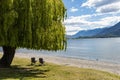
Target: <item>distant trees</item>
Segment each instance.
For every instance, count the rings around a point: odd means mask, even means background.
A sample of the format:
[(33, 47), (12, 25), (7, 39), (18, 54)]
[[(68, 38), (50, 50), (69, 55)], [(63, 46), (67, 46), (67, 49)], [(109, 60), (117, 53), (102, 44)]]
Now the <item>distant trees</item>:
[(66, 12), (66, 10), (62, 1), (63, 0), (1, 0), (0, 3), (0, 46), (2, 46), (4, 54), (0, 60), (0, 67), (9, 67), (14, 57), (15, 51), (16, 48), (19, 47), (33, 49), (37, 49), (52, 50), (56, 51), (57, 50), (61, 50), (65, 49), (66, 45), (65, 31), (65, 27), (62, 24), (62, 20), (63, 22)]

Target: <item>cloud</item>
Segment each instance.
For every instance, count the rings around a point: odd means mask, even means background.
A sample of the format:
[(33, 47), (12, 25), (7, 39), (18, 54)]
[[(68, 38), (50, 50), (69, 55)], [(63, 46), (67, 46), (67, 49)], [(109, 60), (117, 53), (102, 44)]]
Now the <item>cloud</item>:
[(112, 12), (116, 12), (120, 11), (120, 2), (116, 3), (113, 3), (109, 5), (102, 6), (96, 9), (96, 12), (107, 13)]
[(66, 29), (67, 30), (66, 33), (67, 35), (71, 35), (75, 34), (81, 30), (83, 30), (79, 27), (75, 27), (71, 25), (68, 26), (67, 24)]
[(78, 8), (72, 7), (70, 10), (70, 12), (77, 12), (78, 10)]
[[(65, 20), (64, 25), (65, 23), (67, 34), (71, 34), (69, 35), (74, 34), (77, 32), (81, 30), (93, 29), (98, 28), (109, 27), (115, 24), (120, 21), (120, 16), (107, 16), (101, 17), (104, 15), (100, 14), (96, 14), (96, 16), (94, 13), (93, 15), (89, 15), (75, 16), (77, 17), (73, 16), (72, 16)], [(93, 17), (97, 17), (96, 18), (96, 20), (93, 20)], [(98, 16), (100, 18), (97, 19)]]
[(119, 7), (120, 1), (120, 0), (87, 0), (86, 2), (81, 5), (81, 7), (85, 7), (94, 8), (96, 9), (96, 12), (104, 13), (115, 12), (120, 11), (120, 5)]
[(87, 0), (87, 2), (83, 3), (82, 6), (91, 7), (98, 7), (106, 5), (113, 3), (120, 2), (120, 0)]

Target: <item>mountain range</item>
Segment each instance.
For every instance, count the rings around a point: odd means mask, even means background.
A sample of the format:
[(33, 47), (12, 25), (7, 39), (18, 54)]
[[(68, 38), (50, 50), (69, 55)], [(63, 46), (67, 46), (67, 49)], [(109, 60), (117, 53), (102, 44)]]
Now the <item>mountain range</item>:
[(114, 25), (114, 26), (102, 28), (98, 28), (91, 30), (84, 30), (80, 31), (74, 35), (70, 36), (67, 35), (68, 38), (100, 38), (113, 37), (120, 37), (120, 22)]

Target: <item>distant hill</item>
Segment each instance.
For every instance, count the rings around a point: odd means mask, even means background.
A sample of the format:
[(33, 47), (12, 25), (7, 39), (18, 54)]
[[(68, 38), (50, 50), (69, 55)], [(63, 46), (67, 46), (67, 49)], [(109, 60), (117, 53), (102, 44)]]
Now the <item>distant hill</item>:
[(97, 34), (104, 30), (106, 28), (99, 28), (91, 30), (86, 30), (80, 31), (74, 35), (70, 37), (73, 38), (86, 37), (92, 37), (97, 35), (95, 34)]
[(120, 22), (111, 27), (105, 29), (99, 33), (94, 36), (99, 37), (120, 37)]
[[(80, 31), (74, 35), (68, 37), (71, 38), (84, 38), (91, 37), (89, 38), (95, 37), (99, 37), (97, 38), (102, 37), (120, 37), (120, 22), (111, 27), (101, 28), (99, 28), (91, 30), (84, 30)], [(67, 36), (68, 36), (68, 35), (67, 34)]]

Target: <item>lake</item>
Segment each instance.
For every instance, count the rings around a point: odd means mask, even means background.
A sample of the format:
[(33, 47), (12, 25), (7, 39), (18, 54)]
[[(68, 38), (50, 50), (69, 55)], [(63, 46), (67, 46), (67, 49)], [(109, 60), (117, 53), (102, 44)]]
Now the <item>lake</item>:
[(31, 50), (23, 49), (19, 49), (16, 51), (21, 53), (22, 52), (27, 54), (28, 53), (34, 54), (37, 55), (46, 54), (44, 55), (54, 56), (65, 57), (72, 58), (81, 59), (96, 60), (109, 62), (120, 63), (120, 38), (93, 38), (89, 39), (69, 39), (68, 42), (68, 46), (66, 51), (59, 51), (55, 52), (49, 51), (41, 51)]

